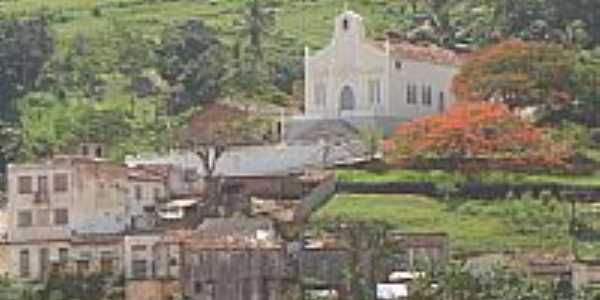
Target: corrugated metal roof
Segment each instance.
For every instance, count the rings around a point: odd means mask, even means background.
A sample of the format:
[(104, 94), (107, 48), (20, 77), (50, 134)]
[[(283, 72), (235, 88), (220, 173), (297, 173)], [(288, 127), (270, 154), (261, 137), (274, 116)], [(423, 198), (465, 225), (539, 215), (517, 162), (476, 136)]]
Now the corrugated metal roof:
[[(297, 173), (301, 173), (307, 169), (341, 163), (349, 163), (358, 158), (355, 152), (344, 145), (282, 145), (252, 146), (242, 147), (228, 151), (218, 160), (215, 175), (220, 176), (232, 176), (237, 177), (279, 175)], [(202, 166), (202, 162), (196, 154), (188, 151), (176, 152), (165, 155), (154, 155), (126, 158), (127, 165), (139, 165), (170, 164), (185, 169), (191, 168), (196, 169), (199, 176), (204, 176), (206, 173)]]

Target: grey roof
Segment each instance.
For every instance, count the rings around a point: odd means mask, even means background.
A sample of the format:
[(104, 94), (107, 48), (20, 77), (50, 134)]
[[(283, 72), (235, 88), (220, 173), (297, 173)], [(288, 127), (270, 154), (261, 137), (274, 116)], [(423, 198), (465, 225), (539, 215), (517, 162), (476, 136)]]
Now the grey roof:
[(385, 136), (389, 136), (395, 127), (399, 124), (411, 121), (407, 118), (391, 117), (344, 117), (328, 119), (324, 119), (302, 116), (295, 116), (287, 120), (285, 137), (286, 141), (291, 142), (306, 140), (306, 137), (317, 136), (324, 131), (337, 134), (344, 134), (350, 136), (359, 134), (361, 129), (370, 128), (377, 128), (382, 130)]
[[(361, 138), (360, 128), (371, 127), (381, 128), (385, 132), (390, 132), (395, 125), (406, 120), (388, 117), (375, 118), (371, 117), (360, 117), (329, 119), (318, 119), (300, 116), (296, 116), (288, 119), (285, 125), (285, 144), (277, 145), (247, 146), (229, 150), (221, 157), (217, 163), (215, 175), (222, 176), (257, 176), (280, 175), (294, 173), (299, 173), (307, 169), (326, 166), (350, 164), (361, 161), (369, 156)], [(200, 177), (205, 174), (200, 158), (194, 153), (187, 151), (177, 151), (165, 155), (159, 154), (144, 155), (126, 158), (126, 163), (131, 166), (142, 165), (168, 164), (185, 169), (194, 168)]]
[(333, 135), (351, 137), (357, 137), (360, 133), (358, 129), (346, 120), (338, 119), (309, 119), (307, 120), (298, 119), (294, 120), (290, 120), (286, 125), (285, 140), (289, 142), (293, 142), (310, 141), (317, 142), (321, 139)]
[(273, 221), (267, 218), (245, 218), (242, 217), (238, 218), (213, 218), (205, 219), (202, 224), (197, 227), (197, 232), (204, 235), (217, 236), (226, 236), (230, 235), (245, 236), (255, 236), (257, 231), (274, 232), (274, 228)]
[[(355, 152), (361, 146), (352, 143), (345, 145), (310, 144), (304, 145), (281, 145), (249, 146), (232, 149), (224, 154), (217, 163), (215, 175), (224, 176), (257, 176), (280, 175), (295, 173), (300, 173), (307, 169), (336, 164), (350, 163), (363, 157)], [(183, 152), (175, 152), (165, 155), (159, 155), (155, 154), (147, 156), (129, 157), (125, 160), (128, 165), (142, 165), (167, 164), (186, 169), (195, 168), (200, 176), (205, 174), (200, 158), (192, 152), (185, 151)]]

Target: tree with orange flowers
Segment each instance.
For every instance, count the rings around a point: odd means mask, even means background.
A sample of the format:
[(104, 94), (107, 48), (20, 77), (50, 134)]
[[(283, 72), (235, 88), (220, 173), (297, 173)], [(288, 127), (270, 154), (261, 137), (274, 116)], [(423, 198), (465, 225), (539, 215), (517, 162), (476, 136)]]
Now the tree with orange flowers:
[(536, 107), (544, 109), (559, 107), (573, 100), (575, 55), (558, 45), (535, 42), (526, 42), (519, 40), (508, 40), (475, 52), (461, 68), (453, 83), (453, 88), (458, 99), (480, 101), (478, 100), (501, 102), (505, 104), (512, 110), (525, 107)]
[(402, 163), (422, 158), (447, 160), (451, 164), (450, 168), (465, 171), (473, 167), (482, 167), (477, 164), (478, 160), (493, 161), (495, 166), (510, 167), (563, 168), (567, 166), (565, 159), (572, 155), (567, 145), (562, 145), (552, 141), (547, 137), (543, 128), (539, 128), (512, 113), (506, 105), (497, 103), (475, 102), (460, 101), (443, 114), (421, 118), (409, 123), (403, 124), (396, 128), (393, 137), (386, 142), (386, 157), (392, 163)]

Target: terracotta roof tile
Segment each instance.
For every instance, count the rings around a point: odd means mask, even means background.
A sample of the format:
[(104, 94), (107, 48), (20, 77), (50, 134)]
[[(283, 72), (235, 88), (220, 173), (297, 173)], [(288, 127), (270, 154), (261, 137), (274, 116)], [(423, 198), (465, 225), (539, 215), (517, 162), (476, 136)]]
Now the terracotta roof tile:
[[(467, 54), (460, 53), (449, 49), (443, 48), (433, 44), (425, 45), (416, 44), (405, 41), (395, 41), (390, 43), (390, 47), (391, 55), (397, 59), (406, 59), (418, 61), (429, 62), (434, 64), (459, 66), (465, 61)], [(385, 42), (381, 41), (377, 41), (373, 44), (380, 49), (385, 49)]]

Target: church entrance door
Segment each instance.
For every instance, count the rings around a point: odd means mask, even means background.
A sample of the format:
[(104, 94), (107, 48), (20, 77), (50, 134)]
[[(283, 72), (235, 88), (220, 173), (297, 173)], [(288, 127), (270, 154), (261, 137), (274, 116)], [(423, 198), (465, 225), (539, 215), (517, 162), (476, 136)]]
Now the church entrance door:
[(340, 110), (341, 112), (354, 110), (356, 107), (356, 102), (353, 90), (350, 86), (344, 86), (342, 89), (340, 97)]

